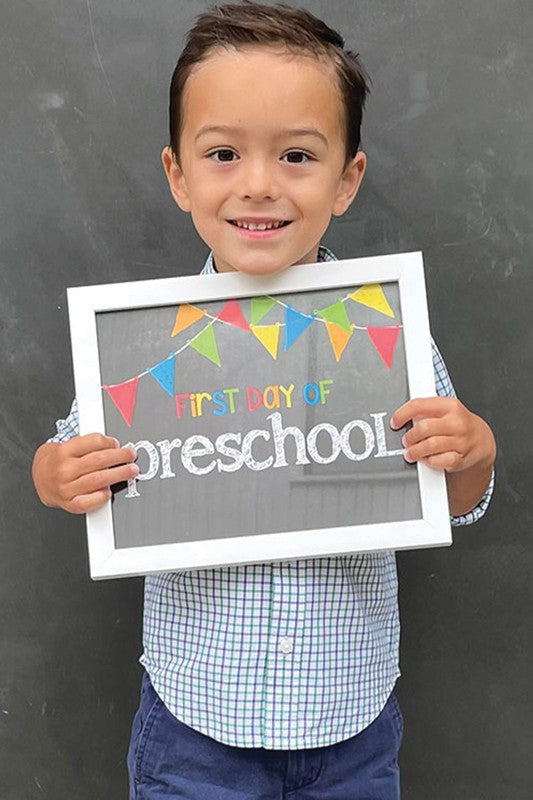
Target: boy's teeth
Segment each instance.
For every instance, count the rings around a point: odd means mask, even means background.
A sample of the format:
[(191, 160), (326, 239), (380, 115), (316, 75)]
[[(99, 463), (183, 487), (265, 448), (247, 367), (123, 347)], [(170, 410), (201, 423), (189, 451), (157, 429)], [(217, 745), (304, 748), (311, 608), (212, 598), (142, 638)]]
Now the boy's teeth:
[(254, 231), (255, 230), (263, 231), (269, 229), (277, 228), (283, 225), (283, 221), (268, 223), (258, 223), (244, 222), (239, 220), (235, 220), (236, 226)]

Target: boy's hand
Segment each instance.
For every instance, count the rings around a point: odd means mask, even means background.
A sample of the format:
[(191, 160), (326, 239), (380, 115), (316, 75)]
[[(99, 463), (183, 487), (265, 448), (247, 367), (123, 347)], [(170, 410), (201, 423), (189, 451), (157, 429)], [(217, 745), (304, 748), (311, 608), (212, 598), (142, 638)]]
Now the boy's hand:
[(134, 462), (136, 454), (135, 449), (121, 447), (118, 441), (112, 437), (95, 433), (76, 437), (64, 443), (45, 443), (36, 452), (33, 463), (32, 472), (34, 483), (40, 499), (47, 506), (61, 508), (72, 513), (85, 513), (102, 506), (111, 496), (110, 486), (136, 476), (140, 470)]
[(436, 397), (410, 400), (395, 411), (391, 420), (391, 427), (398, 430), (412, 420), (414, 426), (404, 435), (402, 442), (406, 450), (404, 458), (410, 462), (423, 461), (430, 467), (443, 469), (449, 472), (461, 471), (482, 461), (493, 460), (494, 441), (489, 426), (479, 417), (472, 413), (456, 398)]
[(443, 469), (448, 473), (448, 484), (451, 513), (457, 516), (466, 513), (479, 502), (489, 483), (496, 452), (494, 437), (490, 428), (484, 420), (471, 412), (456, 398), (433, 397), (410, 400), (395, 411), (391, 420), (391, 427), (398, 430), (412, 420), (413, 426), (403, 437), (402, 442), (405, 448), (404, 458), (410, 462), (422, 461), (432, 468)]

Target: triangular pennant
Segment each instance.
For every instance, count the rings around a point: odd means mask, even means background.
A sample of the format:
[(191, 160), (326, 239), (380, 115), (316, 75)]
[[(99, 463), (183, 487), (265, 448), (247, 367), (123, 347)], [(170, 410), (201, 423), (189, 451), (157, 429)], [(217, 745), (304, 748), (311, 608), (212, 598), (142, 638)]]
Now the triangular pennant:
[(335, 303), (323, 309), (316, 311), (316, 314), (326, 320), (342, 328), (347, 333), (351, 332), (351, 324), (346, 312), (344, 301), (340, 300)]
[(368, 284), (361, 287), (349, 295), (351, 299), (366, 306), (374, 309), (390, 317), (395, 317), (394, 313), (391, 308), (380, 284)]
[(276, 322), (275, 324), (266, 326), (256, 326), (252, 324), (250, 325), (250, 329), (257, 338), (267, 350), (274, 359), (276, 359), (279, 339), (279, 334), (280, 324)]
[(213, 330), (213, 326), (210, 324), (199, 334), (190, 341), (190, 345), (198, 352), (220, 367), (221, 365), (214, 332)]
[(377, 327), (367, 326), (366, 329), (369, 336), (385, 365), (390, 369), (393, 362), (394, 353), (399, 333), (400, 327), (401, 326), (397, 325), (392, 327)]
[(103, 385), (105, 389), (127, 425), (131, 427), (136, 398), (137, 386), (139, 378), (135, 378), (113, 386)]
[(352, 329), (348, 332), (337, 324), (326, 321), (325, 323), (330, 341), (333, 349), (336, 360), (338, 362), (352, 334)]
[(249, 330), (249, 324), (243, 314), (239, 304), (236, 300), (230, 300), (225, 305), (221, 311), (217, 316), (218, 319), (222, 321), (243, 329), (247, 331)]
[(261, 296), (259, 297), (253, 297), (251, 301), (251, 324), (254, 325), (258, 324), (268, 312), (273, 305), (277, 302), (268, 296)]
[(184, 304), (179, 306), (173, 330), (171, 334), (172, 337), (176, 336), (177, 334), (191, 326), (195, 322), (206, 314), (206, 311), (188, 304)]
[(173, 354), (147, 371), (154, 377), (167, 394), (172, 397), (174, 396), (174, 378), (175, 356)]
[(299, 337), (309, 326), (313, 321), (314, 315), (308, 316), (297, 311), (288, 305), (286, 309), (286, 314), (285, 316), (286, 324), (284, 350), (287, 351)]

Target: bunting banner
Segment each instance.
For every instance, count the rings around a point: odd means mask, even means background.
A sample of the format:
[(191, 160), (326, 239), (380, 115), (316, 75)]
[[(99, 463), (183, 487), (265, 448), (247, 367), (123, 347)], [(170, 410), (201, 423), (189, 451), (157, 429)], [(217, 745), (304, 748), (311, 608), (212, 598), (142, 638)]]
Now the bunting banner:
[[(285, 328), (284, 351), (288, 351), (314, 321), (324, 323), (335, 360), (339, 362), (355, 330), (365, 331), (387, 369), (391, 369), (401, 325), (387, 326), (355, 325), (348, 318), (345, 302), (349, 299), (373, 309), (385, 315), (395, 317), (380, 284), (369, 284), (360, 287), (325, 308), (315, 310), (312, 314), (302, 313), (278, 298), (263, 296), (250, 298), (251, 322), (247, 321), (239, 302), (235, 299), (226, 301), (219, 313), (214, 315), (192, 304), (183, 304), (178, 307), (172, 337), (186, 330), (205, 316), (208, 321), (204, 328), (173, 353), (135, 377), (115, 385), (103, 387), (120, 413), (127, 425), (131, 427), (135, 405), (138, 380), (148, 373), (170, 397), (174, 397), (176, 357), (186, 348), (191, 347), (214, 364), (221, 368), (221, 362), (214, 329), (216, 323), (224, 323), (252, 333), (275, 361), (278, 357), (281, 328)], [(258, 324), (276, 304), (284, 309), (284, 321), (266, 325)]]
[(196, 337), (190, 341), (190, 346), (194, 348), (199, 353), (207, 358), (215, 364), (220, 367), (221, 364), (212, 324), (205, 327)]
[(392, 327), (377, 327), (367, 326), (367, 331), (368, 335), (385, 365), (390, 369), (393, 363), (394, 353), (399, 334), (400, 326), (397, 325)]
[(353, 332), (350, 326), (349, 332), (342, 327), (332, 322), (326, 321), (326, 328), (335, 357), (338, 363), (351, 337)]
[(361, 287), (348, 296), (354, 301), (364, 305), (390, 317), (394, 317), (394, 313), (391, 308), (387, 300), (380, 284), (368, 284)]
[(243, 314), (239, 303), (235, 300), (229, 300), (216, 318), (231, 325), (248, 331), (250, 327)]
[(179, 305), (173, 330), (171, 334), (172, 337), (176, 336), (177, 334), (191, 326), (195, 322), (206, 315), (206, 311), (188, 304)]
[(170, 397), (174, 397), (174, 385), (175, 363), (175, 355), (173, 352), (169, 357), (148, 370), (148, 371), (155, 379), (163, 389)]
[(311, 324), (314, 318), (314, 314), (310, 316), (297, 311), (290, 306), (286, 306), (285, 326), (286, 324), (284, 351), (287, 351)]
[(277, 355), (279, 339), (280, 326), (279, 322), (274, 324), (266, 326), (258, 326), (251, 323), (250, 328), (252, 332), (274, 359), (277, 359)]
[(329, 323), (332, 323), (341, 328), (350, 335), (351, 329), (351, 324), (347, 314), (344, 302), (340, 300), (335, 303), (322, 310), (317, 310), (315, 313)]
[(119, 384), (111, 386), (107, 385), (103, 387), (107, 392), (111, 399), (123, 418), (129, 428), (132, 424), (133, 414), (136, 400), (136, 396), (139, 376)]
[(251, 298), (251, 324), (256, 325), (263, 319), (271, 308), (275, 305), (277, 301), (270, 297), (266, 296), (261, 296)]

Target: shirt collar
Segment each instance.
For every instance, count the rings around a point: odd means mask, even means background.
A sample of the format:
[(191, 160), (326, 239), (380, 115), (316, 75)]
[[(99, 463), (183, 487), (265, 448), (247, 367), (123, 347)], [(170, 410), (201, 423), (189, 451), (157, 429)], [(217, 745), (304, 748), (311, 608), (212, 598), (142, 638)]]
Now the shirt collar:
[[(333, 252), (323, 245), (319, 245), (318, 260), (320, 262), (333, 261), (337, 260)], [(212, 250), (208, 256), (203, 268), (200, 274), (204, 275), (207, 274), (217, 274), (217, 270), (215, 269)]]

